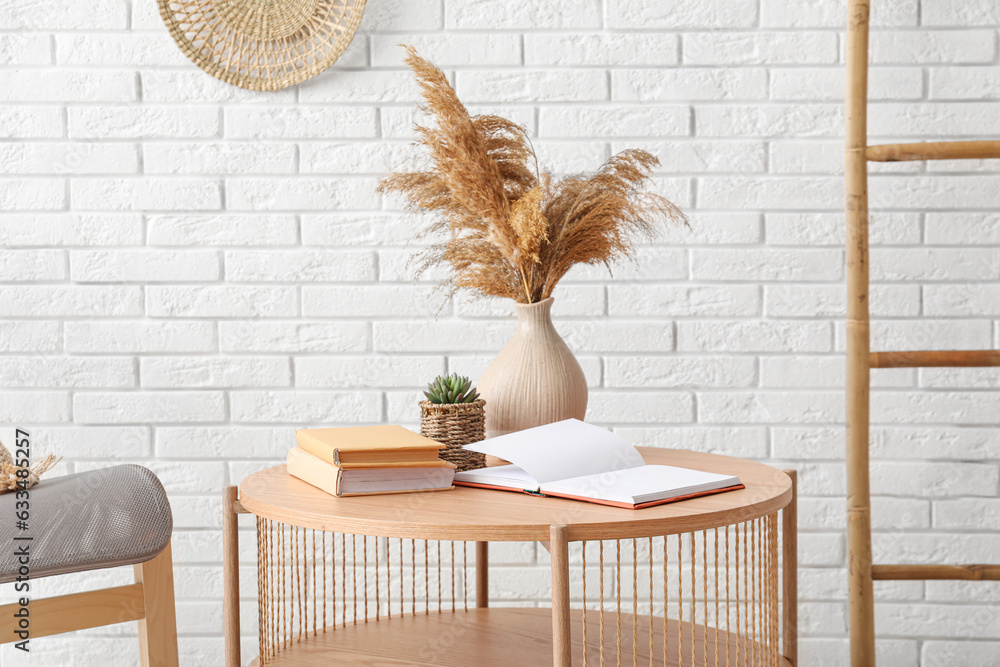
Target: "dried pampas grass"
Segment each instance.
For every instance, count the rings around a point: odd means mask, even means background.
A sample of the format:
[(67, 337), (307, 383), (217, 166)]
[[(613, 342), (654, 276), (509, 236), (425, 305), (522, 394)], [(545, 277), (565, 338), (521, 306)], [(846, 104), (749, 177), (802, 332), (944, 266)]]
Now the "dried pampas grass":
[(450, 296), (463, 288), (481, 296), (510, 298), (525, 304), (547, 299), (560, 279), (576, 264), (610, 264), (633, 257), (638, 238), (653, 238), (663, 222), (688, 223), (682, 212), (666, 198), (645, 190), (658, 159), (643, 150), (628, 150), (614, 156), (595, 173), (569, 177), (553, 183), (549, 174), (539, 174), (535, 154), (525, 129), (503, 118), (489, 115), (471, 117), (442, 72), (408, 45), (406, 61), (416, 76), (424, 99), (423, 109), (437, 120), (436, 127), (417, 126), (418, 144), (424, 148), (422, 169), (392, 174), (381, 181), (380, 192), (404, 195), (412, 210), (433, 214), (433, 221), (420, 235), (424, 238), (445, 232), (448, 240), (433, 245), (418, 258), (418, 273), (444, 263), (453, 269), (443, 284)]
[(29, 469), (22, 466), (17, 466), (11, 454), (4, 445), (0, 442), (0, 494), (12, 491), (16, 491), (30, 488), (38, 484), (40, 480), (40, 476), (55, 466), (62, 458), (49, 454)]

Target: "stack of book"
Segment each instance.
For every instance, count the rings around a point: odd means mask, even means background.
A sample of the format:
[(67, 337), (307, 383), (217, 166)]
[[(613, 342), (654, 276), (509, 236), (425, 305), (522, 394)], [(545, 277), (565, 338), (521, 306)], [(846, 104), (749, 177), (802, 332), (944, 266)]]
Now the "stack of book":
[(290, 450), (287, 457), (287, 469), (288, 473), (335, 496), (349, 496), (451, 489), (456, 465), (438, 458), (438, 452), (444, 445), (397, 425), (363, 427), (301, 429), (296, 432), (298, 446)]

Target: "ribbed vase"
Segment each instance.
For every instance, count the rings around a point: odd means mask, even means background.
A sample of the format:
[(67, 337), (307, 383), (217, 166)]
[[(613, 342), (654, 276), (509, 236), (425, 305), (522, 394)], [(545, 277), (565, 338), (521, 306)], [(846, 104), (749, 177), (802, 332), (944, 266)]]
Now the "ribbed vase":
[(486, 401), (486, 438), (570, 418), (585, 419), (588, 394), (585, 376), (577, 360), (554, 328), (551, 318), (552, 297), (537, 303), (527, 304), (515, 303), (518, 321), (514, 335), (484, 372), (476, 386), (480, 394)]

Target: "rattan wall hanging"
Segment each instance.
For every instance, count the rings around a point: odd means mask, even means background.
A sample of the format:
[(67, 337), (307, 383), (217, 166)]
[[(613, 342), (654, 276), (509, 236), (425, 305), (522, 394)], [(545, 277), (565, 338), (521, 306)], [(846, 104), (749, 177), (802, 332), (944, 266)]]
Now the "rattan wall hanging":
[(271, 91), (285, 88), (317, 75), (335, 62), (351, 42), (361, 20), (366, 0), (158, 0), (160, 14), (183, 53), (208, 74), (235, 86), (256, 91)]

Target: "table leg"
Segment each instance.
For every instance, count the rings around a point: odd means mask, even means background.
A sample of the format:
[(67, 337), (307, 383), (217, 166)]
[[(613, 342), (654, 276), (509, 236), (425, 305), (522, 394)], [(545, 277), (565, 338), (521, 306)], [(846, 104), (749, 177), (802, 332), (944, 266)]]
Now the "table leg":
[(554, 667), (571, 667), (571, 636), (570, 619), (568, 530), (566, 525), (551, 525), (550, 531), (551, 576), (552, 590), (552, 605), (553, 663)]
[(240, 667), (241, 662), (240, 647), (239, 585), (238, 542), (238, 523), (235, 505), (238, 497), (238, 490), (236, 486), (229, 486), (223, 490), (223, 558), (224, 580), (224, 623), (225, 645), (225, 667)]
[(782, 576), (783, 628), (783, 655), (793, 667), (797, 666), (797, 474), (795, 470), (785, 470), (792, 481), (792, 500), (782, 511), (782, 546), (783, 568)]
[(488, 542), (480, 541), (476, 543), (476, 608), (487, 608), (489, 605), (489, 584), (488, 561)]

